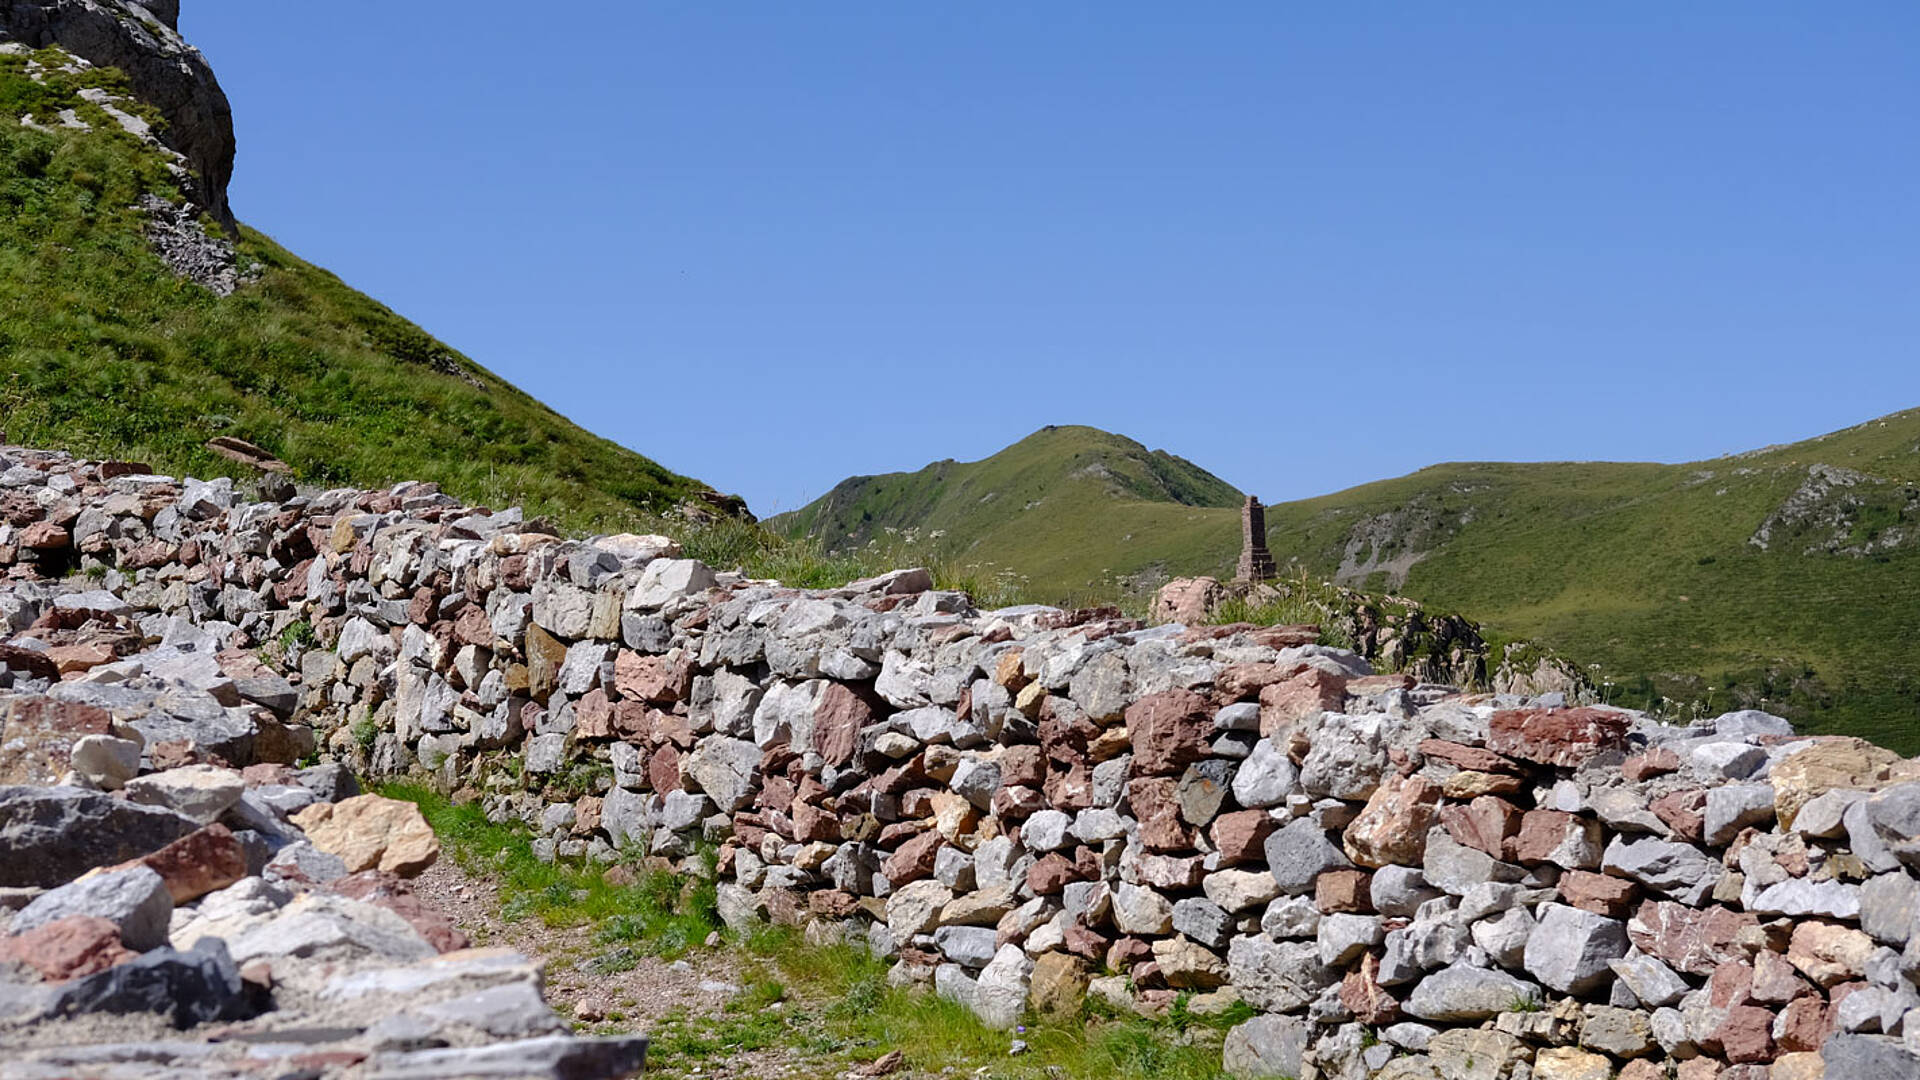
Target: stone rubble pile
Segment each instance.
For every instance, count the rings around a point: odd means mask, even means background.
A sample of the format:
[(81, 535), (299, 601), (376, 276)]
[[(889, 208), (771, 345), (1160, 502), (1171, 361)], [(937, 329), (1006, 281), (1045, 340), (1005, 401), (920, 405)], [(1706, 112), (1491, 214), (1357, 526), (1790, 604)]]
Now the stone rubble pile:
[(339, 763), (294, 766), (314, 754), (314, 733), (300, 721), (300, 690), (238, 645), (249, 636), (201, 604), (208, 566), (141, 571), (168, 581), (159, 594), (146, 594), (124, 574), (43, 580), (75, 547), (104, 552), (95, 539), (127, 536), (135, 520), (154, 538), (170, 535), (200, 512), (192, 490), (143, 475), (103, 476), (56, 456), (0, 450), (0, 537), (8, 579), (0, 583), (0, 1080), (81, 1076), (111, 1078), (311, 1076), (390, 1077), (504, 1076), (623, 1077), (640, 1068), (645, 1038), (577, 1039), (543, 999), (541, 967), (507, 950), (469, 948), (465, 937), (417, 895), (410, 880), (438, 857), (439, 844), (416, 806), (360, 792), (353, 774)]
[[(718, 873), (721, 915), (804, 926), (811, 939), (858, 942), (897, 961), (893, 976), (965, 1003), (992, 1024), (1015, 1025), (1026, 1011), (1074, 1014), (1088, 995), (1147, 1013), (1245, 1006), (1254, 1015), (1230, 1031), (1224, 1063), (1234, 1075), (1415, 1080), (1804, 1080), (1920, 1076), (1920, 765), (1857, 739), (1797, 737), (1782, 719), (1753, 711), (1670, 727), (1620, 710), (1496, 696), (1379, 673), (1305, 627), (1150, 627), (1099, 612), (1030, 607), (979, 612), (908, 569), (835, 590), (791, 590), (681, 558), (676, 544), (631, 534), (570, 541), (520, 517), (462, 506), (425, 484), (248, 503), (227, 482), (170, 481), (112, 465), (0, 450), (0, 562), (22, 583), (0, 605), (16, 636), (1, 655), (17, 683), (98, 684), (139, 626), (140, 641), (164, 652), (170, 635), (210, 634), (222, 650), (271, 645), (236, 690), (292, 701), (292, 712), (253, 735), (303, 747), (303, 721), (322, 757), (372, 776), (414, 775), (525, 824), (549, 857), (671, 862), (688, 873)], [(30, 580), (101, 568), (93, 587), (125, 605), (124, 623), (78, 623), (71, 639), (22, 640), (62, 591)], [(218, 754), (219, 726), (164, 730), (186, 753)], [(14, 595), (46, 596), (30, 620), (7, 614)]]

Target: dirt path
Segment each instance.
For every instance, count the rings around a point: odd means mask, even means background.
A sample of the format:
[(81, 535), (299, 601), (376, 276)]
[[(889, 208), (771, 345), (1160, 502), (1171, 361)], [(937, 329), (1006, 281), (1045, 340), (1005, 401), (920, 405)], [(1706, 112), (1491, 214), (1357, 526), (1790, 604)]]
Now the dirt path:
[[(592, 969), (591, 960), (607, 952), (607, 945), (596, 942), (594, 925), (557, 928), (531, 917), (508, 922), (504, 919), (496, 883), (469, 874), (444, 857), (413, 882), (418, 896), (450, 917), (476, 947), (505, 946), (546, 962), (545, 985), (547, 1000), (583, 1033), (639, 1032), (655, 1036), (646, 1075), (722, 1078), (782, 1077), (797, 1080), (845, 1076), (847, 1066), (822, 1048), (808, 1047), (800, 1033), (777, 1044), (748, 1048), (729, 1038), (743, 1010), (726, 1008), (761, 973), (735, 951), (695, 949), (678, 961), (642, 956), (629, 970), (605, 973)], [(785, 1011), (787, 1002), (774, 1002), (762, 1008)]]

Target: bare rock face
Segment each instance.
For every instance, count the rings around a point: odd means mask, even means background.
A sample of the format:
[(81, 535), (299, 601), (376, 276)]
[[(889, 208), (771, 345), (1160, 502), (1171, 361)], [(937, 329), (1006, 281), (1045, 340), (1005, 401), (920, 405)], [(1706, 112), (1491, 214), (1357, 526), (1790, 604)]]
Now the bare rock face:
[(0, 36), (38, 49), (57, 45), (95, 65), (116, 67), (126, 74), (136, 95), (160, 111), (168, 121), (164, 141), (184, 157), (200, 181), (196, 199), (231, 232), (236, 226), (226, 195), (234, 164), (235, 146), (231, 106), (205, 58), (178, 33), (179, 0), (0, 0)]

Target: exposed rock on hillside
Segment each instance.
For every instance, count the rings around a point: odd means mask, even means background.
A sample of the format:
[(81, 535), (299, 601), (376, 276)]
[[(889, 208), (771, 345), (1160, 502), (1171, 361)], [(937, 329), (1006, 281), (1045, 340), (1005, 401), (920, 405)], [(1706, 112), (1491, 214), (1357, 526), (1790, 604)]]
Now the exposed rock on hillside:
[(184, 156), (199, 181), (196, 199), (231, 231), (237, 227), (226, 196), (233, 169), (235, 145), (231, 107), (205, 58), (178, 34), (178, 0), (156, 0), (145, 4), (129, 0), (0, 0), (0, 40), (15, 40), (35, 49), (56, 45), (96, 65), (116, 67), (126, 74), (136, 94), (166, 117), (165, 143)]
[(1862, 557), (1920, 544), (1920, 487), (1829, 465), (1815, 464), (1807, 469), (1806, 479), (1758, 528), (1748, 543), (1762, 551), (1779, 547), (1809, 555), (1826, 554)]

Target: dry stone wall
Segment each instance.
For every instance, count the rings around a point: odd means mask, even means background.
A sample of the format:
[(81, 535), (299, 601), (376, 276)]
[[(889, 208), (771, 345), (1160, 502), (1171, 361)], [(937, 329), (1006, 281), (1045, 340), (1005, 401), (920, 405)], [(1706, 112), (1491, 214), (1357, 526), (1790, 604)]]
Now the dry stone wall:
[(1011, 1027), (1027, 1011), (1074, 1012), (1089, 994), (1128, 1010), (1252, 1011), (1226, 1038), (1225, 1067), (1236, 1076), (1802, 1080), (1869, 1066), (1885, 1077), (1919, 1076), (1920, 767), (1859, 739), (1798, 737), (1781, 718), (1745, 711), (1675, 728), (1627, 711), (1464, 692), (1372, 669), (1301, 628), (1145, 626), (1106, 614), (1028, 607), (983, 612), (913, 569), (823, 592), (793, 589), (702, 566), (662, 537), (561, 538), (507, 513), (466, 507), (422, 484), (250, 504), (225, 482), (171, 481), (116, 467), (9, 449), (0, 481), (0, 560), (16, 578), (104, 567), (95, 584), (133, 607), (149, 635), (188, 623), (232, 646), (272, 645), (320, 753), (370, 776), (421, 775), (500, 820), (525, 822), (553, 858), (664, 859), (693, 873), (715, 873), (726, 921), (800, 924), (813, 939), (857, 941), (897, 962), (893, 977), (964, 1002), (989, 1023)]

